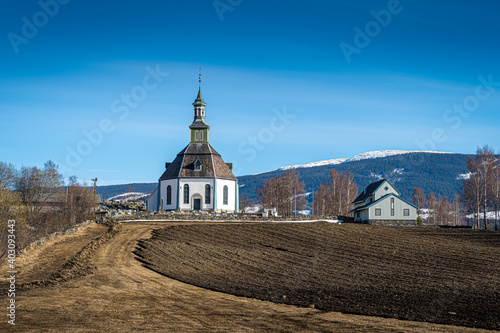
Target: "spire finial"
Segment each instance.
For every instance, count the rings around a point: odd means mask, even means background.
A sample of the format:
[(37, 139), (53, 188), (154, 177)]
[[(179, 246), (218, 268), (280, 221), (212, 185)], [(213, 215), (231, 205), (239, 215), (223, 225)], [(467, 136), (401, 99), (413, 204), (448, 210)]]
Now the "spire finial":
[(201, 89), (201, 65), (199, 68), (199, 86)]

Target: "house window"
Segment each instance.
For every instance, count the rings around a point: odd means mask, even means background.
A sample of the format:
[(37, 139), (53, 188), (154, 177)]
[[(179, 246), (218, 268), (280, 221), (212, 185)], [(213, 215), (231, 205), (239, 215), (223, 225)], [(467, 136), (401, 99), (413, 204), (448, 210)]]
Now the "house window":
[(375, 216), (381, 216), (381, 208), (376, 208), (375, 211)]
[(190, 185), (186, 184), (184, 186), (184, 204), (189, 204), (189, 186)]
[(408, 209), (404, 209), (404, 216), (409, 216), (410, 214), (410, 210)]
[(201, 162), (197, 159), (194, 164), (194, 171), (202, 171), (202, 166)]
[(394, 198), (391, 198), (391, 216), (394, 216), (395, 215), (394, 202)]
[(210, 204), (211, 200), (211, 187), (208, 183), (205, 187), (205, 204)]
[(228, 186), (224, 186), (223, 191), (223, 203), (224, 205), (228, 205)]
[(168, 185), (167, 188), (167, 205), (171, 205), (171, 200), (172, 190), (171, 192), (172, 188), (171, 185)]

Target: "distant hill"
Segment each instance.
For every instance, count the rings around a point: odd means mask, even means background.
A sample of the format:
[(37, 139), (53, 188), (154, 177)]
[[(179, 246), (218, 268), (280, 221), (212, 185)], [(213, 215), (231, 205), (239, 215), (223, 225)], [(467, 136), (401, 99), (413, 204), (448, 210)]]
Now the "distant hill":
[[(450, 153), (400, 151), (389, 150), (363, 153), (348, 159), (340, 159), (328, 160), (299, 165), (289, 166), (258, 174), (238, 177), (240, 186), (240, 195), (244, 195), (252, 199), (257, 199), (257, 191), (266, 179), (280, 175), (290, 169), (295, 169), (300, 173), (301, 179), (306, 184), (305, 188), (307, 192), (315, 191), (323, 181), (328, 181), (330, 170), (335, 169), (340, 172), (352, 171), (356, 183), (359, 187), (360, 191), (370, 183), (383, 178), (388, 178), (402, 194), (404, 198), (411, 200), (414, 187), (422, 188), (425, 193), (433, 192), (437, 195), (445, 195), (452, 199), (455, 193), (460, 193), (462, 184), (468, 172), (466, 165), (467, 155)], [(143, 183), (103, 186), (98, 186), (97, 191), (106, 199), (126, 192), (129, 187), (135, 192), (152, 192), (158, 184), (154, 183)]]

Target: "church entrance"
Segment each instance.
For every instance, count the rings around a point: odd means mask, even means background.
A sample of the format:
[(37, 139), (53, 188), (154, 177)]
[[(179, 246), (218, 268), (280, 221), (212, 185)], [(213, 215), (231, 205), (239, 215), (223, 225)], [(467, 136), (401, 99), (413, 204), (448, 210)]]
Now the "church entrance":
[(201, 210), (201, 199), (197, 198), (195, 198), (193, 202), (193, 209), (196, 210)]

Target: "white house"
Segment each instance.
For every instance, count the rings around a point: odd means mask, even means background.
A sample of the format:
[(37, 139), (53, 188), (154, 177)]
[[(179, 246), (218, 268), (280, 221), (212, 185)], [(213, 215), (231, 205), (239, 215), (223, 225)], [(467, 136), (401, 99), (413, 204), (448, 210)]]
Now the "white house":
[(355, 222), (374, 224), (390, 224), (394, 223), (405, 224), (413, 224), (416, 220), (418, 207), (407, 201), (401, 198), (401, 195), (388, 180), (384, 179), (368, 185), (364, 190), (353, 202), (355, 208), (349, 213), (354, 213), (354, 218)]
[(209, 144), (209, 127), (205, 121), (205, 103), (201, 95), (201, 88), (194, 103), (194, 120), (190, 127), (190, 142), (176, 157), (173, 162), (165, 164), (165, 170), (158, 181), (158, 186), (146, 202), (148, 211), (156, 210), (165, 211), (217, 211), (234, 212), (239, 210), (239, 190), (238, 181), (232, 172), (232, 163), (225, 163), (218, 152)]

